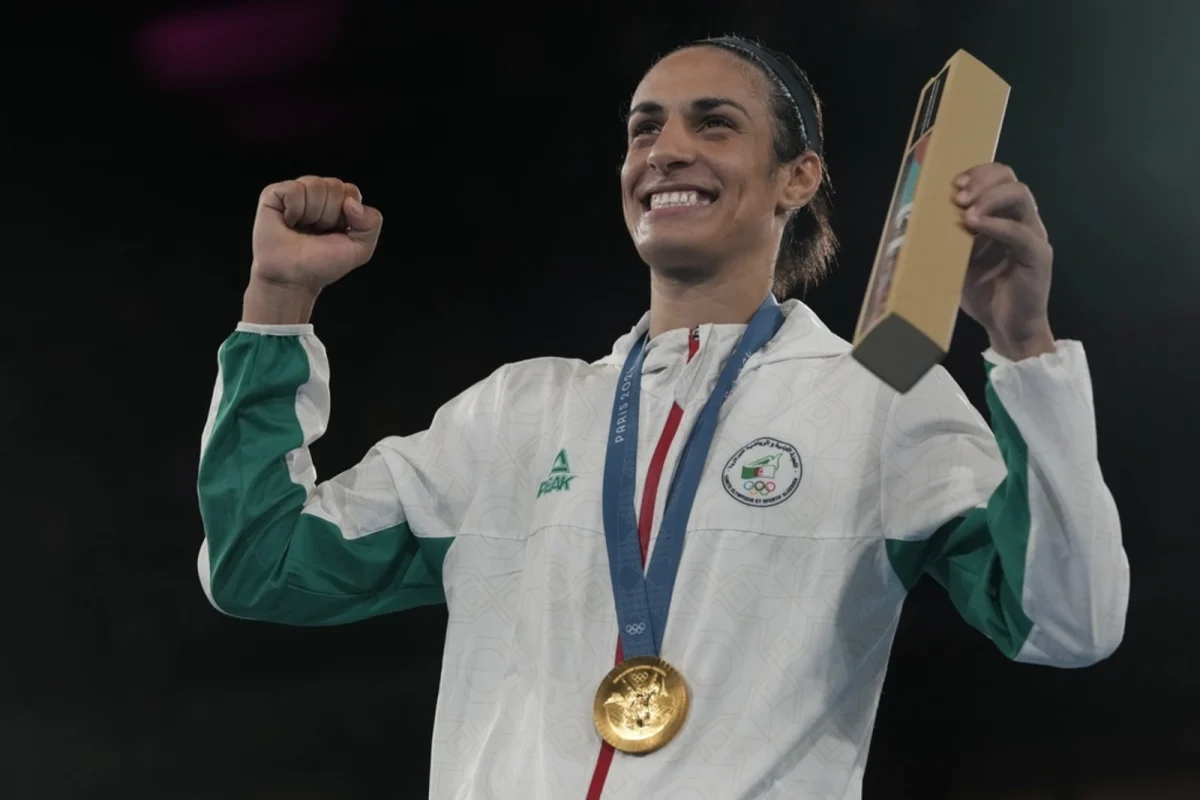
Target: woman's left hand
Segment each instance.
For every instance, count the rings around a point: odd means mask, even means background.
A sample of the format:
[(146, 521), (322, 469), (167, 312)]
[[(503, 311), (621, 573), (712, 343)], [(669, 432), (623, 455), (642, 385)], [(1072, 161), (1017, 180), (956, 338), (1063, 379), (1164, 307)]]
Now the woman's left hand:
[(1017, 179), (1012, 169), (1000, 163), (988, 163), (974, 167), (956, 178), (954, 202), (964, 210), (963, 224), (975, 237), (961, 300), (961, 308), (984, 327), (996, 352), (1011, 360), (1020, 360), (1056, 350), (1048, 318), (1048, 302), (1051, 283), (1053, 251), (1031, 190)]

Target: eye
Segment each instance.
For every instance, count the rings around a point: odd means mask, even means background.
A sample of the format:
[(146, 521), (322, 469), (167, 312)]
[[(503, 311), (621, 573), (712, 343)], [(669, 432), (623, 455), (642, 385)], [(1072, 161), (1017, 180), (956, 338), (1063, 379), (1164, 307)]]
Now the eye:
[(717, 114), (711, 114), (706, 116), (701, 120), (700, 127), (701, 130), (705, 130), (715, 126), (720, 127), (725, 127), (733, 130), (735, 127), (730, 119), (724, 116)]
[(643, 120), (632, 125), (630, 129), (630, 138), (635, 139), (641, 136), (656, 133), (659, 127), (658, 123), (650, 120)]

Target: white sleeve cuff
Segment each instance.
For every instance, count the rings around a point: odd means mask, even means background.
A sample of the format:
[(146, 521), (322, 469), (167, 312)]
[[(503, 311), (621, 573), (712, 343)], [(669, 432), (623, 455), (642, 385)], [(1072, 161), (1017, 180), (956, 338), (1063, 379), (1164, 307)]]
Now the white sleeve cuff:
[(1069, 359), (1082, 357), (1083, 351), (1082, 344), (1074, 340), (1056, 340), (1055, 345), (1057, 350), (1019, 361), (1014, 361), (998, 353), (995, 349), (990, 347), (984, 352), (983, 356), (987, 361), (996, 366), (1022, 365), (1039, 363), (1043, 366), (1058, 365), (1064, 358)]
[(274, 336), (310, 336), (315, 334), (313, 324), (271, 325), (240, 322), (236, 328), (237, 332)]
[(1074, 454), (1072, 467), (1082, 469), (1089, 466), (1095, 457), (1096, 448), (1095, 415), (1090, 372), (1082, 344), (1076, 341), (1060, 341), (1055, 351), (1015, 362), (997, 357), (987, 379), (1000, 403), (1026, 439), (1032, 460), (1036, 450), (1051, 450)]

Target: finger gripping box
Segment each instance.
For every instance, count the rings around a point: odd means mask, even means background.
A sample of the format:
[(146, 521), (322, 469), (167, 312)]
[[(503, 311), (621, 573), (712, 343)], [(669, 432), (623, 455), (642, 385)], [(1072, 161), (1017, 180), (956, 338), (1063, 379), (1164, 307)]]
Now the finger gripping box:
[(906, 392), (946, 355), (951, 341), (973, 240), (962, 222), (962, 211), (954, 202), (954, 178), (967, 169), (993, 160), (1011, 87), (985, 65), (961, 49), (948, 60), (942, 71), (925, 85), (920, 98), (853, 342), (853, 357), (898, 392)]

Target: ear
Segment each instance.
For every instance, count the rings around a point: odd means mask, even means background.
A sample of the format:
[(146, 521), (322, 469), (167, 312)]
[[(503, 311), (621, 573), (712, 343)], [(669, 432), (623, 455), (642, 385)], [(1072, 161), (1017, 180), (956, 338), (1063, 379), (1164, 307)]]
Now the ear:
[(805, 152), (792, 161), (782, 166), (782, 180), (779, 197), (779, 207), (786, 212), (802, 207), (808, 203), (819, 189), (823, 175), (821, 160), (812, 150)]

